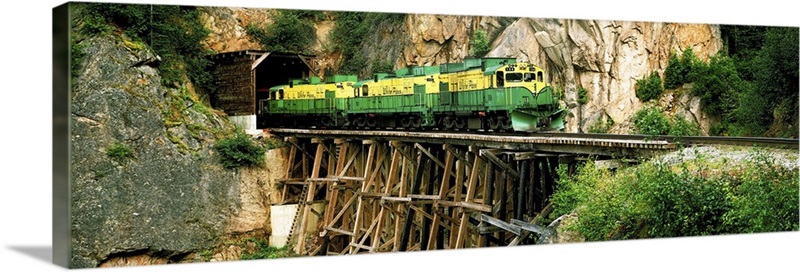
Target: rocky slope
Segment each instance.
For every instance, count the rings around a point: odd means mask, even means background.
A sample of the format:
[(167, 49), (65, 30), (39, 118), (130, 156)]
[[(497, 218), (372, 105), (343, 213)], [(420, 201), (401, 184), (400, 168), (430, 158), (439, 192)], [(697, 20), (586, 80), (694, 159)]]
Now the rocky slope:
[[(663, 75), (671, 51), (681, 52), (691, 47), (700, 59), (707, 60), (709, 56), (717, 53), (722, 47), (719, 27), (715, 25), (593, 20), (577, 20), (419, 14), (408, 14), (402, 23), (383, 23), (375, 25), (360, 49), (360, 54), (366, 56), (368, 69), (378, 60), (401, 68), (410, 65), (428, 65), (459, 61), (470, 54), (469, 42), (475, 30), (481, 29), (487, 32), (492, 44), (491, 57), (513, 57), (534, 62), (547, 69), (549, 82), (565, 92), (564, 102), (569, 108), (567, 132), (585, 131), (596, 121), (606, 122), (610, 117), (616, 125), (611, 132), (626, 133), (630, 132), (629, 118), (644, 105), (635, 97), (635, 82), (654, 70)], [(240, 30), (212, 35), (208, 45), (214, 49), (235, 45), (228, 48), (245, 49), (253, 43), (243, 43), (242, 28), (249, 21), (259, 20), (254, 14), (265, 11), (261, 9), (208, 8), (207, 19), (215, 25), (227, 25)], [(658, 105), (669, 109), (670, 115), (678, 115), (699, 123), (706, 133), (712, 121), (701, 109), (698, 99), (678, 92), (661, 100)], [(328, 45), (327, 36), (336, 20), (329, 15), (327, 20), (316, 24), (317, 38), (313, 49), (318, 56), (317, 64), (320, 69), (335, 69), (340, 61), (340, 54), (323, 49)], [(577, 90), (581, 86), (589, 92), (589, 102), (584, 105), (577, 105)]]
[[(269, 204), (277, 200), (270, 192), (274, 190), (274, 175), (281, 172), (281, 163), (268, 163), (266, 167), (240, 170), (227, 170), (220, 165), (213, 149), (216, 137), (214, 132), (232, 128), (225, 118), (204, 107), (191, 98), (186, 89), (163, 88), (157, 69), (158, 57), (145, 46), (110, 34), (86, 39), (80, 42), (84, 55), (71, 92), (71, 192), (71, 267), (76, 268), (202, 261), (199, 251), (213, 249), (224, 240), (242, 237), (266, 237), (270, 232), (268, 222)], [(270, 160), (280, 162), (282, 157), (280, 152), (270, 152)]]

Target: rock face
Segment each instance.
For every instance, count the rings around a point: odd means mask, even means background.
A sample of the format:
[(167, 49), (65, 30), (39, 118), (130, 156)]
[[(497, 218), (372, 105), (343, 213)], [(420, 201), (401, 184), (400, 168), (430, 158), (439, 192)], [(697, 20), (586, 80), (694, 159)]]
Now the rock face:
[[(222, 129), (232, 125), (221, 116), (203, 111), (181, 95), (185, 90), (164, 88), (156, 68), (146, 65), (156, 63), (158, 58), (151, 50), (115, 36), (90, 37), (80, 42), (87, 57), (83, 60), (71, 92), (71, 185), (71, 267), (76, 268), (182, 262), (195, 260), (195, 251), (214, 247), (222, 238), (245, 233), (255, 236), (266, 236), (269, 232), (267, 221), (271, 196), (267, 191), (273, 184), (267, 181), (271, 173), (280, 173), (280, 163), (262, 169), (230, 170), (221, 167), (213, 149), (215, 137), (210, 131)], [(182, 123), (166, 121), (173, 113), (183, 116)], [(183, 99), (183, 107), (174, 112), (175, 99)], [(282, 159), (279, 151), (269, 156), (276, 161)], [(126, 146), (129, 153), (120, 151), (119, 146)]]
[(211, 33), (206, 40), (206, 46), (218, 53), (244, 50), (263, 49), (259, 43), (252, 41), (246, 31), (246, 27), (250, 24), (258, 25), (271, 23), (269, 10), (263, 9), (228, 8), (206, 7), (201, 8), (200, 18), (204, 25)]
[[(615, 21), (584, 20), (530, 19), (523, 18), (508, 27), (494, 43), (494, 48), (488, 56), (515, 57), (532, 61), (549, 70), (549, 79), (552, 84), (565, 90), (565, 99), (570, 108), (567, 131), (572, 132), (586, 131), (597, 120), (604, 122), (610, 117), (617, 124), (626, 124), (632, 115), (644, 105), (635, 96), (636, 81), (653, 71), (658, 71), (662, 78), (671, 52), (681, 52), (691, 47), (699, 58), (706, 60), (723, 48), (718, 26), (710, 25)], [(684, 115), (695, 116), (706, 132), (710, 125), (699, 107), (688, 106)], [(589, 102), (583, 105), (577, 104), (577, 90), (581, 86), (589, 93)], [(629, 133), (628, 126), (619, 126), (614, 133)], [(692, 104), (687, 96), (685, 104)]]
[[(719, 27), (715, 25), (619, 21), (491, 17), (423, 14), (410, 14), (400, 23), (383, 23), (376, 25), (367, 37), (359, 53), (368, 59), (366, 71), (371, 71), (375, 62), (387, 62), (398, 68), (414, 65), (430, 65), (460, 61), (470, 55), (469, 43), (475, 30), (481, 29), (487, 32), (492, 48), (487, 57), (515, 57), (521, 60), (533, 62), (547, 69), (549, 82), (564, 92), (563, 101), (570, 107), (566, 132), (586, 132), (591, 125), (598, 121), (606, 122), (610, 117), (616, 125), (611, 132), (618, 133), (630, 133), (629, 118), (644, 105), (635, 96), (635, 82), (655, 70), (663, 77), (671, 51), (681, 52), (690, 47), (700, 59), (706, 60), (723, 48)], [(317, 24), (317, 44), (312, 49), (317, 51), (319, 69), (333, 69), (340, 63), (342, 55), (322, 50), (320, 44), (328, 44), (325, 33), (331, 30), (333, 21)], [(711, 123), (699, 107), (689, 106), (687, 110), (676, 114), (691, 120), (695, 118), (706, 133)], [(577, 90), (580, 86), (589, 92), (589, 102), (583, 105), (577, 104)], [(238, 39), (215, 39), (217, 45), (230, 41), (236, 44)], [(233, 11), (216, 11), (215, 14), (243, 13), (240, 8)], [(663, 103), (662, 107), (670, 107), (675, 105)], [(688, 96), (686, 102), (693, 104)], [(215, 22), (222, 20), (219, 16)]]

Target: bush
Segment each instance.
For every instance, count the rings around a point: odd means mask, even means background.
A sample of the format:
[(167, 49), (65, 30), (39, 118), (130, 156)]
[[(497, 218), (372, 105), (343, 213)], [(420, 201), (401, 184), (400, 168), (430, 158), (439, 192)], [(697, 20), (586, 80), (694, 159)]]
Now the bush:
[(670, 122), (669, 120), (662, 111), (662, 109), (656, 106), (649, 106), (643, 108), (636, 112), (633, 119), (634, 128), (637, 133), (647, 135), (667, 135), (670, 130)]
[(382, 24), (397, 24), (405, 18), (405, 14), (397, 13), (381, 13), (338, 11), (334, 13), (336, 23), (329, 36), (331, 44), (335, 45), (334, 49), (342, 53), (342, 61), (340, 64), (338, 73), (343, 74), (357, 74), (363, 77), (368, 75), (372, 72), (367, 69), (370, 62), (361, 51), (364, 47), (365, 43), (369, 42), (368, 35)]
[(251, 253), (246, 252), (242, 254), (240, 259), (243, 260), (268, 259), (272, 259), (295, 256), (294, 255), (290, 248), (286, 246), (280, 248), (269, 246), (267, 242), (263, 240), (247, 239), (247, 241), (255, 243), (256, 247), (256, 251)]
[[(566, 177), (563, 166), (560, 170), (562, 179), (557, 181), (559, 188), (552, 197), (555, 216), (574, 212), (578, 214), (576, 224), (572, 227), (589, 241), (748, 233), (798, 230), (798, 172), (788, 169), (755, 154), (741, 160), (737, 166), (719, 170), (720, 162), (713, 162), (700, 156), (677, 165), (669, 165), (657, 162), (648, 162), (635, 167), (621, 169), (612, 174), (607, 170), (598, 169), (590, 162), (579, 168), (575, 176)], [(722, 160), (722, 165), (729, 165)]]
[(649, 76), (645, 77), (637, 81), (635, 90), (637, 98), (644, 103), (653, 99), (657, 99), (663, 92), (662, 82), (660, 77), (656, 71), (652, 71)]
[(743, 170), (741, 175), (737, 176), (734, 183), (736, 187), (732, 192), (731, 209), (726, 215), (724, 219), (729, 232), (772, 232), (792, 230), (798, 230), (798, 223), (800, 219), (798, 215), (798, 195), (800, 194), (798, 180), (798, 172), (786, 169), (770, 160), (761, 152), (754, 152), (755, 156), (751, 161), (751, 165)]
[[(246, 29), (247, 34), (251, 36), (254, 40), (263, 46), (265, 50), (269, 51), (286, 52), (309, 53), (309, 49), (316, 35), (312, 23), (307, 16), (311, 16), (303, 12), (284, 10), (279, 10), (276, 15), (272, 24), (265, 28), (255, 25), (249, 24)], [(302, 20), (300, 16), (304, 16)]]
[(231, 137), (218, 140), (215, 148), (220, 154), (221, 162), (223, 166), (230, 169), (233, 168), (245, 166), (259, 166), (263, 165), (265, 158), (265, 153), (267, 149), (254, 141), (251, 137), (243, 132), (238, 131)]
[(205, 49), (201, 43), (211, 31), (206, 29), (199, 19), (200, 12), (196, 7), (184, 6), (124, 4), (112, 3), (88, 3), (83, 6), (83, 23), (81, 32), (87, 34), (94, 34), (105, 33), (113, 29), (112, 25), (120, 28), (134, 42), (128, 44), (148, 44), (162, 59), (158, 67), (164, 86), (177, 86), (184, 81), (186, 76), (199, 87), (212, 91), (216, 88), (208, 67), (212, 64), (206, 57), (214, 53)]
[(589, 133), (608, 133), (608, 132), (615, 123), (614, 122), (612, 118), (608, 117), (606, 117), (606, 121), (603, 121), (601, 116), (588, 128)]
[(486, 55), (491, 49), (489, 45), (485, 31), (479, 29), (474, 32), (471, 40), (470, 41), (470, 51), (472, 56), (478, 57), (482, 57)]
[(700, 97), (703, 108), (708, 113), (719, 116), (724, 116), (732, 111), (733, 107), (736, 103), (735, 96), (747, 87), (739, 77), (734, 62), (728, 57), (722, 55), (712, 56), (708, 63), (696, 61), (688, 76), (693, 83), (691, 91), (693, 95)]
[(676, 117), (670, 123), (670, 128), (668, 134), (675, 136), (696, 136), (701, 135), (701, 129), (698, 124), (687, 120), (681, 117)]
[(677, 55), (673, 52), (670, 56), (667, 67), (664, 72), (664, 85), (665, 89), (673, 89), (678, 87), (682, 85), (685, 80), (683, 72), (684, 68), (681, 64)]
[(588, 91), (584, 88), (582, 87), (578, 87), (577, 91), (578, 95), (578, 100), (577, 102), (582, 105), (588, 103), (589, 99)]
[(118, 160), (122, 160), (133, 157), (133, 151), (128, 145), (123, 142), (118, 142), (108, 146), (106, 149), (106, 155), (114, 159)]

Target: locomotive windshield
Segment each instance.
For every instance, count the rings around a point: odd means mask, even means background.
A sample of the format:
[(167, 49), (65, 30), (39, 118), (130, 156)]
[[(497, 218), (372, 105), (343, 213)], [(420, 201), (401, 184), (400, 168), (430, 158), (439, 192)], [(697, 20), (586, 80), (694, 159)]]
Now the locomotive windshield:
[(522, 82), (523, 78), (523, 74), (521, 73), (507, 73), (506, 76), (506, 81), (509, 82)]
[(526, 82), (530, 82), (534, 80), (535, 80), (535, 75), (531, 73), (524, 73), (524, 81)]

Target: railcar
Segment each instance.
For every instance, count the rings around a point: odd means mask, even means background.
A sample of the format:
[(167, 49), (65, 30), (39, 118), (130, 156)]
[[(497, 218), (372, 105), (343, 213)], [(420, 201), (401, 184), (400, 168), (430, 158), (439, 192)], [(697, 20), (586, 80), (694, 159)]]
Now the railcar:
[(397, 70), (392, 73), (378, 73), (367, 79), (358, 80), (353, 76), (334, 76), (323, 85), (317, 77), (307, 82), (292, 81), (289, 85), (276, 86), (270, 89), (271, 94), (262, 109), (262, 118), (268, 118), (271, 125), (283, 127), (307, 127), (311, 126), (331, 128), (364, 129), (477, 130), (508, 131), (545, 131), (560, 130), (564, 128), (564, 108), (560, 105), (558, 96), (546, 82), (545, 70), (528, 62), (518, 62), (513, 58), (467, 58), (462, 62), (441, 64), (436, 66), (412, 66)]

